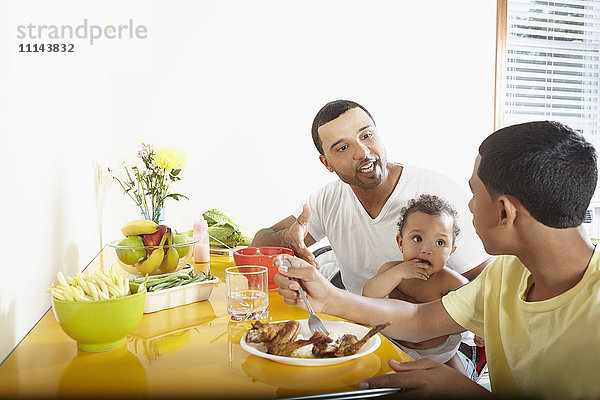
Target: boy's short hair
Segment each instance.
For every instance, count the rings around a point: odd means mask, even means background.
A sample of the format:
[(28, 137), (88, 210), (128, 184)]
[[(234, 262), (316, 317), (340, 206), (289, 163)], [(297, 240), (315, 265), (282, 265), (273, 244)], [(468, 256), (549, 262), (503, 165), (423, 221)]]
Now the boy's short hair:
[(509, 126), (493, 133), (484, 140), (478, 149), (481, 159), (477, 173), (492, 199), (502, 194), (515, 196), (535, 219), (548, 227), (557, 228), (577, 227), (583, 222), (585, 214), (596, 187), (597, 177), (597, 157), (593, 145), (586, 141), (583, 136), (561, 123), (548, 121), (538, 121)]
[(314, 119), (311, 130), (313, 142), (321, 155), (325, 155), (322, 147), (322, 143), (318, 134), (318, 128), (323, 125), (337, 118), (344, 113), (349, 110), (357, 107), (361, 109), (370, 117), (375, 125), (373, 118), (366, 108), (356, 102), (348, 100), (336, 100), (328, 103), (319, 110)]
[(407, 206), (401, 209), (399, 220), (397, 224), (398, 228), (398, 235), (401, 236), (407, 220), (409, 216), (416, 212), (422, 212), (429, 215), (440, 216), (444, 214), (450, 216), (453, 220), (453, 237), (452, 239), (453, 245), (460, 232), (460, 229), (457, 224), (458, 214), (457, 212), (450, 203), (434, 195), (421, 194), (420, 197), (409, 200)]

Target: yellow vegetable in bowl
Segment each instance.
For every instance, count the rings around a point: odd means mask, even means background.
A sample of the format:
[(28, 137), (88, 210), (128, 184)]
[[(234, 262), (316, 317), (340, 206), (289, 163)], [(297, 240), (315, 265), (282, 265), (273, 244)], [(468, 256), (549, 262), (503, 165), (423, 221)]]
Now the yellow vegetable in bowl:
[(84, 275), (79, 272), (73, 277), (65, 278), (61, 270), (57, 274), (59, 285), (51, 285), (50, 292), (55, 299), (69, 301), (93, 301), (113, 299), (126, 296), (132, 294), (130, 288), (126, 275), (122, 272), (116, 276), (112, 267), (108, 273), (99, 271), (92, 275)]

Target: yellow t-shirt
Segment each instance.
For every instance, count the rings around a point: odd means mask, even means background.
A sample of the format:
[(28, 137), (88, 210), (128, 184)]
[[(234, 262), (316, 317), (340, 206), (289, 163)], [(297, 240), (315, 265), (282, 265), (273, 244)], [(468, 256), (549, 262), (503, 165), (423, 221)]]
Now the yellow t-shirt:
[(600, 250), (598, 246), (582, 279), (575, 287), (551, 299), (537, 302), (526, 302), (525, 297), (532, 283), (530, 273), (516, 256), (501, 256), (488, 266), (475, 280), (448, 294), (442, 298), (443, 305), (452, 318), (464, 328), (485, 339), (485, 346), (492, 392), (502, 397), (533, 397), (547, 399), (600, 399)]

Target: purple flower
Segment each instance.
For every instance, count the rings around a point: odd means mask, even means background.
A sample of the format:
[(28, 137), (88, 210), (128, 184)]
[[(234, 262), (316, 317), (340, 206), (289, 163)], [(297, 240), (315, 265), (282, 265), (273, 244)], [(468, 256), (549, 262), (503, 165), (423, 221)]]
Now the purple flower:
[(142, 142), (138, 150), (138, 154), (137, 157), (140, 158), (144, 158), (149, 156), (153, 151), (153, 147)]

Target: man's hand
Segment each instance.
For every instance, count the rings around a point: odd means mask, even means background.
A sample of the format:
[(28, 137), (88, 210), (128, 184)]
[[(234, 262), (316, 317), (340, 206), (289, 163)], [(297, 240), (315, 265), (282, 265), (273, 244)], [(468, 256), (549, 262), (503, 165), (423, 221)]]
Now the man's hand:
[(425, 358), (417, 361), (401, 363), (391, 358), (387, 364), (396, 372), (363, 380), (359, 384), (359, 389), (394, 387), (403, 388), (402, 392), (397, 394), (398, 398), (417, 399), (427, 398), (442, 399), (458, 398), (463, 399), (496, 399), (491, 393), (456, 370), (446, 365), (437, 362), (429, 358)]
[[(299, 306), (306, 310), (306, 306), (299, 296), (298, 290), (301, 283), (307, 296), (307, 298), (315, 312), (325, 312), (328, 302), (332, 300), (331, 296), (337, 289), (320, 273), (311, 265), (302, 259), (284, 254), (276, 256), (272, 264), (277, 267), (279, 272), (275, 275), (274, 280), (279, 286), (278, 292), (283, 297), (286, 304)], [(283, 265), (283, 259), (289, 260), (291, 267)]]
[(308, 204), (304, 204), (302, 213), (298, 217), (296, 221), (288, 228), (285, 231), (283, 240), (295, 253), (299, 257), (318, 268), (314, 255), (312, 253), (305, 244), (305, 239), (308, 234), (308, 231), (311, 211)]

